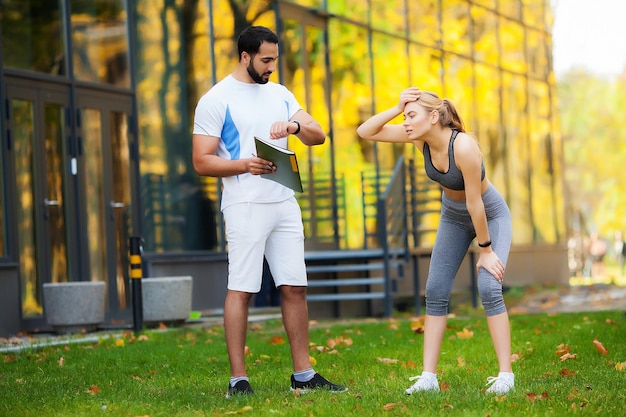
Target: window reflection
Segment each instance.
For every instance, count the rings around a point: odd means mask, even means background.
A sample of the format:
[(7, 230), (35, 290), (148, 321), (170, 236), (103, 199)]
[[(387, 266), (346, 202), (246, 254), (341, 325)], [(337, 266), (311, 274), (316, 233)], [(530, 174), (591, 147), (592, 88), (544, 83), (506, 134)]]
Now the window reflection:
[(56, 75), (66, 75), (66, 56), (61, 8), (62, 0), (42, 1), (4, 0), (1, 7), (0, 19), (0, 27), (2, 43), (3, 63), (5, 67), (34, 71)]
[(130, 87), (130, 75), (128, 61), (128, 35), (124, 0), (101, 0), (97, 2), (88, 2), (76, 0), (70, 1), (72, 36), (72, 57), (75, 77), (80, 80), (104, 83), (124, 87)]
[(42, 311), (41, 294), (39, 289), (35, 222), (36, 210), (34, 199), (34, 133), (33, 129), (34, 121), (33, 104), (29, 101), (16, 99), (11, 101), (11, 108), (13, 116), (12, 130), (14, 139), (14, 152), (16, 177), (17, 203), (18, 207), (17, 214), (18, 229), (20, 233), (18, 244), (20, 267), (20, 283), (22, 312), (24, 317), (30, 317), (41, 315)]
[(47, 220), (50, 237), (50, 274), (51, 282), (68, 282), (67, 245), (66, 240), (67, 236), (65, 214), (68, 205), (65, 200), (64, 155), (63, 148), (65, 137), (63, 111), (61, 106), (54, 104), (46, 104), (44, 108), (45, 126), (45, 140), (46, 198), (51, 202), (44, 208), (46, 212), (45, 216)]
[[(553, 155), (559, 147), (550, 123), (555, 115), (539, 109), (551, 107), (550, 41), (548, 7), (543, 0), (518, 0), (370, 1), (346, 0), (338, 1), (300, 0), (275, 3), (258, 0), (240, 3), (226, 2), (199, 2), (180, 0), (180, 7), (169, 3), (157, 6), (147, 0), (139, 0), (135, 9), (140, 17), (137, 27), (138, 63), (138, 101), (140, 116), (141, 174), (148, 187), (144, 192), (144, 227), (156, 246), (147, 250), (181, 250), (174, 224), (168, 224), (167, 208), (175, 204), (169, 188), (189, 170), (191, 120), (197, 99), (211, 86), (231, 72), (237, 61), (236, 35), (250, 24), (262, 24), (275, 29), (278, 10), (281, 44), (281, 70), (272, 81), (283, 80), (329, 132), (333, 155), (323, 147), (296, 151), (311, 152), (302, 161), (306, 174), (313, 168), (324, 173), (334, 163), (336, 177), (345, 181), (347, 208), (349, 247), (358, 247), (362, 233), (360, 173), (376, 166), (389, 170), (400, 155), (417, 152), (409, 146), (379, 146), (359, 140), (355, 127), (373, 112), (395, 105), (399, 91), (412, 84), (450, 98), (458, 107), (469, 130), (477, 135), (492, 180), (515, 212), (515, 244), (531, 243), (536, 239), (556, 242), (563, 228), (563, 212), (559, 208), (550, 216), (531, 215), (531, 195), (546, 206), (558, 205), (558, 159)], [(203, 178), (203, 184), (215, 201), (219, 201), (219, 182)], [(325, 76), (330, 75), (330, 114), (326, 115)], [(184, 19), (175, 10), (194, 6), (193, 19)], [(329, 31), (308, 28), (320, 19)], [(551, 170), (542, 169), (548, 154), (553, 154)], [(531, 142), (535, 134), (541, 138), (533, 154)], [(532, 233), (538, 227), (552, 229), (541, 236)], [(528, 91), (540, 91), (542, 96), (527, 100)], [(542, 85), (540, 89), (528, 86), (529, 78)], [(330, 15), (313, 12), (326, 7)], [(539, 108), (529, 113), (535, 100)], [(322, 56), (328, 49), (328, 61)]]
[(102, 117), (100, 109), (84, 109), (82, 113), (83, 123), (83, 137), (85, 153), (85, 161), (84, 166), (86, 170), (85, 181), (87, 212), (87, 227), (90, 273), (91, 280), (104, 281), (108, 276), (108, 270), (106, 260), (106, 248), (101, 244), (106, 241), (106, 226), (105, 221), (107, 217), (105, 210), (104, 193), (102, 133)]

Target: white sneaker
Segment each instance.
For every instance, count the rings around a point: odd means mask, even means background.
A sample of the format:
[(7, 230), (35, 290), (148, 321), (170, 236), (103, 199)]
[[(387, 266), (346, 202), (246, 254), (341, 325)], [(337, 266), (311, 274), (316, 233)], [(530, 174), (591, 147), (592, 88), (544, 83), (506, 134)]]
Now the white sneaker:
[(427, 377), (421, 376), (415, 376), (408, 379), (412, 381), (417, 380), (411, 387), (405, 390), (406, 395), (410, 395), (415, 392), (422, 391), (438, 391), (440, 390), (438, 382), (436, 378), (431, 378)]
[(486, 391), (486, 393), (504, 394), (514, 389), (514, 374), (510, 373), (505, 374), (501, 373), (496, 377), (488, 377), (487, 384), (485, 385), (491, 385)]

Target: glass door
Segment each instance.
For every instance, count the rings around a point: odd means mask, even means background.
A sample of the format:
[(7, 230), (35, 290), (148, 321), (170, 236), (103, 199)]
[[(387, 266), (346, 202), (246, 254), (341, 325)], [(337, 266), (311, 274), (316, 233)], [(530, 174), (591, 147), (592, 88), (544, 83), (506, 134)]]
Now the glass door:
[(15, 181), (14, 198), (17, 228), (17, 254), (19, 268), (22, 320), (25, 329), (45, 326), (42, 294), (43, 282), (104, 281), (108, 289), (108, 319), (130, 318), (128, 243), (138, 216), (133, 212), (132, 193), (134, 180), (132, 164), (137, 160), (131, 157), (130, 123), (132, 111), (132, 96), (127, 94), (105, 92), (95, 89), (76, 88), (74, 105), (70, 100), (71, 90), (69, 86), (6, 76), (7, 115), (9, 131), (9, 157), (14, 171), (6, 179)]
[(128, 248), (129, 238), (132, 234), (132, 172), (131, 165), (136, 159), (131, 157), (129, 128), (132, 105), (131, 96), (106, 92), (78, 89), (76, 95), (77, 113), (77, 133), (79, 146), (78, 165), (78, 172), (80, 179), (80, 205), (85, 225), (82, 236), (86, 243), (82, 247), (84, 257), (88, 259), (86, 273), (94, 279), (107, 281), (108, 295), (108, 313), (110, 318), (121, 318), (129, 307), (130, 295)]
[(15, 201), (17, 215), (19, 272), (21, 291), (22, 317), (37, 325), (43, 314), (42, 282), (62, 282), (76, 279), (78, 271), (68, 260), (73, 252), (70, 238), (68, 220), (74, 217), (71, 194), (72, 175), (70, 170), (68, 117), (69, 97), (67, 87), (47, 85), (32, 81), (15, 80), (7, 83), (7, 95), (10, 148), (13, 160), (16, 196)]

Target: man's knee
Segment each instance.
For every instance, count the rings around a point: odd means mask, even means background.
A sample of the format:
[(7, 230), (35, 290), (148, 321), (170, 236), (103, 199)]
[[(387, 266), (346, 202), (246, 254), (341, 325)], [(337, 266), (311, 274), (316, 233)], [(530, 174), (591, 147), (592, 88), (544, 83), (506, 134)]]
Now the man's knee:
[(240, 302), (248, 303), (251, 299), (254, 294), (249, 292), (234, 290), (227, 290), (226, 300), (227, 299), (236, 300)]
[(306, 298), (306, 286), (295, 286), (283, 285), (279, 287), (281, 295), (284, 299), (291, 300), (302, 300)]

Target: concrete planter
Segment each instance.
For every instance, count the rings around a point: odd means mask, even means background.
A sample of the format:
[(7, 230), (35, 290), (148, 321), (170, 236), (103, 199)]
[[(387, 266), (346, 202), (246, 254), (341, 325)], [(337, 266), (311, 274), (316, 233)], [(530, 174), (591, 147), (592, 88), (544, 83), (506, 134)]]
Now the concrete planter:
[(182, 323), (189, 318), (192, 306), (192, 282), (193, 280), (191, 276), (176, 276), (174, 277), (164, 277), (142, 278), (142, 285), (143, 319), (147, 325), (162, 323)]
[(48, 323), (57, 333), (74, 333), (84, 331), (94, 331), (105, 319), (105, 282), (100, 282), (82, 282), (43, 283), (43, 293), (45, 314)]

